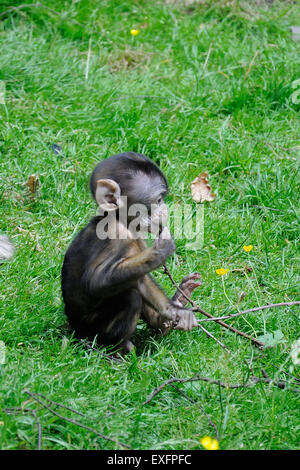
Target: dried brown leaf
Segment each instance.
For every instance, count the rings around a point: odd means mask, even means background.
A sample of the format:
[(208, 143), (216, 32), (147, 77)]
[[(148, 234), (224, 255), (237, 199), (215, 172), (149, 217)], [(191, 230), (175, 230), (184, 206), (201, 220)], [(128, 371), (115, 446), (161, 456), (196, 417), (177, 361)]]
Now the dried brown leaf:
[(27, 185), (29, 189), (32, 194), (36, 193), (37, 189), (39, 185), (40, 184), (38, 175), (37, 174), (34, 174), (30, 175), (25, 185)]
[(191, 192), (193, 200), (198, 203), (203, 203), (206, 201), (210, 202), (215, 200), (215, 194), (211, 192), (211, 187), (208, 181), (208, 172), (206, 171), (204, 172), (203, 172), (194, 179), (190, 185), (191, 189)]

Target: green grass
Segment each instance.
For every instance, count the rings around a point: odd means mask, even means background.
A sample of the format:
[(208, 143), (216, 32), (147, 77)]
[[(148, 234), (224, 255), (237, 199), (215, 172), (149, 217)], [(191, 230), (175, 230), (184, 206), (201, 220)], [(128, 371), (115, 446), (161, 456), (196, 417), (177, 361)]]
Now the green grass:
[[(296, 449), (299, 445), (299, 396), (291, 391), (299, 371), (290, 358), (291, 344), (299, 338), (299, 311), (297, 307), (268, 310), (231, 320), (234, 326), (256, 337), (279, 330), (284, 334), (284, 341), (263, 352), (214, 323), (204, 325), (232, 351), (229, 355), (198, 329), (189, 333), (174, 331), (165, 337), (156, 336), (141, 322), (135, 338), (136, 350), (120, 364), (105, 360), (101, 352), (91, 351), (71, 340), (64, 315), (60, 289), (60, 272), (64, 254), (73, 237), (97, 211), (88, 190), (88, 178), (95, 164), (109, 155), (129, 150), (143, 152), (160, 164), (170, 183), (168, 202), (191, 202), (189, 184), (200, 172), (208, 169), (216, 200), (205, 208), (205, 244), (198, 252), (185, 250), (185, 240), (178, 241), (176, 254), (167, 262), (176, 280), (195, 269), (203, 274), (203, 286), (192, 295), (206, 310), (221, 315), (231, 308), (215, 269), (223, 266), (231, 269), (225, 280), (226, 295), (234, 304), (242, 290), (247, 294), (239, 306), (240, 310), (275, 302), (298, 300), (297, 245), (299, 238), (299, 190), (298, 165), (300, 153), (300, 105), (292, 102), (292, 82), (300, 78), (300, 43), (292, 42), (289, 26), (299, 24), (300, 6), (298, 2), (197, 2), (187, 7), (184, 1), (51, 1), (44, 2), (57, 13), (41, 8), (26, 8), (0, 17), (0, 79), (6, 83), (6, 105), (0, 105), (0, 204), (1, 210), (0, 231), (9, 235), (17, 248), (14, 258), (0, 265), (0, 339), (6, 344), (6, 362), (0, 366), (0, 409), (22, 406), (36, 410), (42, 426), (42, 449), (112, 449), (120, 447), (51, 414), (23, 393), (26, 387), (85, 414), (85, 418), (63, 409), (56, 410), (130, 445), (134, 449), (201, 449), (200, 438), (215, 433), (198, 405), (190, 402), (169, 386), (145, 406), (141, 404), (159, 384), (172, 377), (189, 377), (196, 373), (229, 383), (245, 383), (253, 373), (260, 376), (262, 367), (274, 381), (286, 380), (290, 383), (285, 390), (262, 383), (252, 388), (232, 390), (200, 382), (178, 386), (202, 407), (218, 428), (221, 449)], [(2, 449), (37, 449), (37, 426), (31, 413), (12, 416), (0, 411), (0, 443)], [(41, 184), (34, 197), (23, 184), (32, 173), (38, 173)], [(154, 276), (171, 296), (173, 286), (160, 269)], [(64, 155), (56, 155), (47, 143), (60, 143)], [(85, 77), (89, 40), (92, 47), (87, 81)], [(246, 276), (235, 270), (251, 264), (253, 270)], [(239, 246), (244, 243), (255, 245), (249, 256)], [(142, 29), (139, 35), (131, 38), (129, 31), (133, 27)], [(0, 13), (22, 2), (6, 2)]]

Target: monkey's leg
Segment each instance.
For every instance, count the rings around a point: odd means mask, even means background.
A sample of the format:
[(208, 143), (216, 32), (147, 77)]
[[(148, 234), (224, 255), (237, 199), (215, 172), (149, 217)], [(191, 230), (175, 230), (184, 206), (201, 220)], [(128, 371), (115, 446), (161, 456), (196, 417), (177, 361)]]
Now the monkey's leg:
[(184, 277), (181, 282), (180, 287), (179, 285), (180, 289), (176, 291), (172, 299), (176, 304), (184, 308), (188, 301), (182, 294), (180, 290), (183, 291), (186, 296), (190, 297), (192, 292), (198, 287), (202, 285), (201, 278), (201, 274), (196, 272), (194, 272)]
[(137, 323), (141, 315), (142, 305), (142, 298), (139, 292), (132, 288), (127, 294), (126, 299), (122, 299), (125, 305), (122, 305), (120, 311), (115, 315), (110, 317), (109, 321), (105, 322), (106, 324), (102, 326), (101, 331), (99, 331), (99, 340), (106, 345), (116, 345), (120, 351), (124, 353), (132, 351), (133, 345), (130, 340), (134, 332), (135, 332)]
[(162, 335), (166, 335), (167, 333), (170, 329), (167, 325), (164, 324), (164, 319), (161, 315), (161, 314), (156, 311), (144, 302), (142, 310), (142, 317), (146, 322), (149, 326), (155, 330), (159, 331)]
[(171, 329), (180, 329), (185, 331), (189, 331), (196, 326), (198, 326), (197, 320), (192, 311), (183, 308), (169, 299), (148, 274), (141, 279), (140, 280), (138, 286), (141, 295), (143, 299), (144, 306), (142, 311), (145, 319), (151, 326), (162, 331), (165, 331)]

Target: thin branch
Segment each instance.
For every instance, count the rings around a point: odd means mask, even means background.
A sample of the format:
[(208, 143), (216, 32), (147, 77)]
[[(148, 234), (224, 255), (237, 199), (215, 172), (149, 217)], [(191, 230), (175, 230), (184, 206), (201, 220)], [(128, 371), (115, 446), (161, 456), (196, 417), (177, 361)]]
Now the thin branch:
[(101, 433), (96, 430), (77, 421), (77, 420), (65, 417), (58, 413), (50, 407), (44, 403), (38, 398), (37, 399), (37, 394), (32, 393), (29, 389), (24, 389), (24, 392), (30, 396), (36, 401), (43, 407), (59, 418), (66, 421), (78, 426), (91, 432), (95, 434), (108, 441), (110, 441), (122, 446), (131, 449), (129, 448), (131, 447), (126, 444), (120, 442), (113, 438), (111, 438)]
[(292, 378), (298, 385), (300, 383), (300, 379), (299, 379), (293, 375), (283, 370), (278, 366), (276, 364), (272, 363), (273, 367), (277, 368), (277, 369), (288, 377)]
[(176, 282), (172, 276), (170, 271), (166, 264), (163, 265), (164, 273), (167, 274), (176, 290), (178, 290), (185, 299), (193, 305), (197, 306), (196, 305), (189, 296), (188, 297), (185, 293)]
[[(170, 279), (172, 283), (179, 291), (183, 296), (186, 299), (191, 303), (193, 311), (201, 313), (209, 318), (214, 318), (213, 315), (207, 312), (200, 307), (201, 306), (196, 305), (194, 301), (184, 293), (173, 278), (167, 266), (163, 264), (164, 271), (168, 276)], [(232, 326), (227, 324), (220, 320), (214, 320), (223, 327), (228, 329), (239, 335), (248, 339), (255, 345), (260, 348), (264, 348), (264, 344), (258, 340), (247, 334), (239, 330), (238, 330)], [(201, 327), (201, 325), (198, 326)]]
[(184, 397), (193, 404), (199, 407), (202, 412), (207, 418), (209, 422), (210, 426), (211, 426), (214, 428), (216, 435), (216, 436), (217, 441), (219, 438), (219, 434), (218, 430), (216, 426), (213, 422), (210, 417), (206, 412), (202, 406), (196, 401), (191, 398), (179, 388), (172, 384), (170, 384), (172, 388), (173, 388)]
[[(50, 399), (44, 395), (40, 393), (36, 392), (35, 395), (39, 396), (53, 405), (58, 407), (66, 409), (74, 413), (87, 419), (90, 419), (89, 416), (85, 415), (85, 414), (78, 411), (70, 407), (54, 401)], [(108, 415), (106, 412), (105, 416), (107, 417)], [(113, 408), (112, 405), (111, 408)], [(109, 413), (112, 414), (112, 412)]]
[[(227, 384), (219, 380), (215, 380), (207, 377), (199, 376), (188, 378), (173, 378), (166, 381), (154, 390), (147, 400), (143, 402), (143, 406), (147, 404), (159, 393), (168, 385), (170, 385), (175, 382), (180, 383), (184, 383), (198, 381), (203, 381), (207, 383), (217, 385), (223, 388), (228, 389), (250, 388), (254, 386), (259, 382), (271, 384), (281, 389), (286, 388), (287, 383), (283, 382), (276, 382), (271, 379), (267, 378), (261, 378), (254, 376), (250, 377), (251, 382), (246, 383), (242, 384)], [(288, 389), (295, 393), (300, 393), (300, 389)]]
[[(281, 389), (285, 389), (289, 383), (289, 382), (278, 381), (274, 381), (274, 380), (268, 377), (266, 377), (260, 378), (255, 376), (251, 376), (250, 379), (250, 380), (254, 382), (255, 384), (260, 382), (263, 383), (271, 384)], [(289, 391), (291, 391), (294, 393), (300, 393), (300, 389), (297, 389), (289, 388)]]
[(84, 414), (78, 411), (60, 403), (54, 401), (50, 399), (44, 395), (36, 392), (35, 395), (36, 395), (42, 398), (47, 401), (53, 405), (57, 406), (58, 407), (66, 409), (72, 412), (88, 419), (88, 417)]
[(230, 353), (230, 350), (219, 340), (213, 335), (201, 325), (198, 325), (203, 332), (209, 337), (215, 340), (226, 352)]
[(269, 308), (272, 308), (286, 306), (300, 305), (300, 301), (294, 301), (292, 302), (285, 302), (274, 304), (270, 304), (253, 308), (251, 309), (246, 310), (233, 314), (225, 316), (217, 317), (213, 317), (205, 319), (201, 319), (197, 321), (201, 322), (204, 322), (215, 321), (234, 318), (245, 314), (262, 310)]
[[(165, 264), (163, 265), (164, 271), (169, 277), (174, 286), (183, 296), (187, 301), (195, 305), (191, 299), (192, 298), (188, 297), (176, 282), (173, 278), (167, 266)], [(208, 336), (213, 339), (224, 349), (229, 353), (230, 352), (228, 348), (219, 340), (207, 330), (200, 325), (198, 325), (202, 331), (204, 331), (207, 335)]]
[(38, 417), (36, 413), (36, 410), (32, 410), (32, 413), (36, 420), (37, 425), (38, 429), (38, 450), (41, 450), (41, 446), (42, 432), (41, 424)]
[(206, 377), (200, 376), (195, 376), (197, 377), (185, 378), (173, 378), (166, 381), (154, 390), (150, 396), (143, 404), (144, 405), (148, 404), (155, 396), (159, 393), (168, 385), (176, 382), (177, 383), (184, 383), (198, 381), (203, 381), (212, 384), (218, 385), (223, 388), (229, 389), (233, 389), (249, 387), (253, 386), (253, 384), (226, 384), (223, 382)]

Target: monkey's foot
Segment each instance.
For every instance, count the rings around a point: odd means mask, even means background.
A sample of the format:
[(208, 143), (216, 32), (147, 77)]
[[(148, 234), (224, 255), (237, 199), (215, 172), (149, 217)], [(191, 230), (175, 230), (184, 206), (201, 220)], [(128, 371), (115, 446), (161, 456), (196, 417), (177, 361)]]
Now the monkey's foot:
[[(182, 292), (188, 297), (190, 297), (192, 292), (198, 287), (202, 285), (201, 278), (201, 274), (196, 272), (194, 272), (184, 277), (181, 282), (180, 286), (179, 286)], [(173, 297), (173, 301), (179, 306), (183, 307), (187, 304), (187, 300), (179, 290), (178, 289)]]
[(121, 352), (124, 354), (128, 353), (132, 351), (134, 346), (132, 342), (129, 340), (125, 340), (121, 345), (121, 349), (120, 353)]

